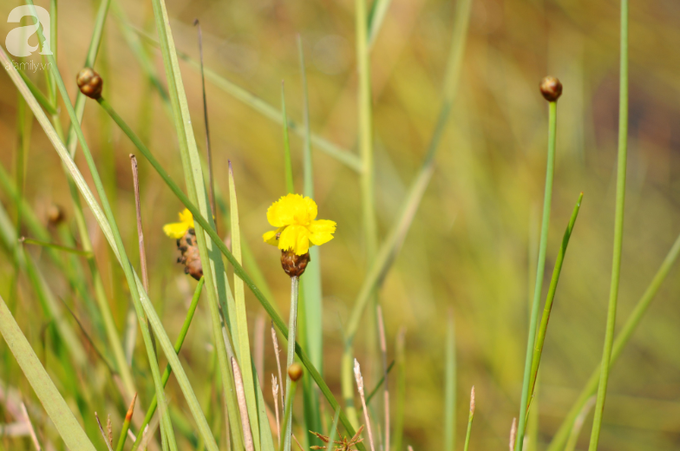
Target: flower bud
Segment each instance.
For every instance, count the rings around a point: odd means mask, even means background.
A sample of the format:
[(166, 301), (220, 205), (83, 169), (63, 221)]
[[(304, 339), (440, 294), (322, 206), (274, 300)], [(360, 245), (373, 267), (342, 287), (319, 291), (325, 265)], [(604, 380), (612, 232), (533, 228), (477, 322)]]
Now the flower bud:
[(288, 374), (290, 378), (293, 382), (298, 382), (296, 381), (300, 380), (303, 375), (303, 369), (302, 365), (296, 362), (289, 366), (288, 370)]
[(49, 225), (55, 226), (64, 221), (65, 215), (61, 207), (55, 204), (51, 204), (47, 211), (47, 217)]
[(96, 100), (100, 98), (102, 93), (103, 81), (99, 74), (95, 72), (92, 68), (86, 67), (79, 72), (76, 80), (81, 92), (88, 97)]
[(301, 276), (304, 272), (310, 260), (310, 254), (306, 253), (302, 255), (296, 255), (293, 250), (281, 251), (281, 262), (283, 270), (292, 278)]
[(540, 90), (543, 96), (547, 101), (552, 102), (556, 102), (559, 97), (561, 96), (563, 87), (560, 81), (555, 77), (549, 76), (545, 76), (542, 80), (540, 84)]

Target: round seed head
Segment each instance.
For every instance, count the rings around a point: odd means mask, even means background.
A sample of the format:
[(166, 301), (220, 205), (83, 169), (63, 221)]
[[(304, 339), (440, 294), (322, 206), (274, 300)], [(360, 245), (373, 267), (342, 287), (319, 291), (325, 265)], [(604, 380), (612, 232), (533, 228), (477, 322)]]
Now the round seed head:
[(48, 221), (51, 226), (55, 226), (62, 222), (65, 218), (65, 215), (61, 207), (55, 204), (51, 204), (47, 211), (47, 217)]
[(543, 96), (547, 101), (551, 102), (555, 102), (561, 96), (563, 87), (560, 81), (556, 77), (548, 76), (543, 78), (540, 84), (540, 90)]
[(76, 80), (81, 92), (86, 96), (96, 100), (100, 98), (102, 93), (103, 81), (99, 74), (95, 72), (92, 68), (86, 67), (79, 72)]
[(288, 370), (288, 374), (291, 380), (295, 382), (296, 382), (302, 377), (303, 373), (303, 369), (302, 365), (296, 362), (289, 366)]
[(310, 260), (310, 256), (309, 253), (301, 255), (297, 255), (291, 250), (286, 251), (282, 251), (281, 256), (281, 262), (283, 270), (291, 277), (297, 277), (301, 276), (304, 272)]

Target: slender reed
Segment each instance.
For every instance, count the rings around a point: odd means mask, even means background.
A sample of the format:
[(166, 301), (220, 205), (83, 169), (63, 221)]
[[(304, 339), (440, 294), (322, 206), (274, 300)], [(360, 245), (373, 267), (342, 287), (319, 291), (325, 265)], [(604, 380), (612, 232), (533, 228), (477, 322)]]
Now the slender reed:
[(280, 425), (279, 402), (279, 393), (281, 389), (278, 382), (277, 377), (272, 373), (272, 393), (274, 401), (277, 432), (278, 446), (281, 447), (281, 429)]
[[(287, 366), (289, 368), (293, 365), (295, 356), (295, 346), (297, 323), (298, 297), (299, 279), (296, 275), (291, 278), (291, 297), (289, 321), (288, 333)], [(289, 409), (289, 404), (292, 404), (292, 386), (293, 382), (290, 376), (286, 379), (286, 410), (284, 413), (284, 429), (283, 451), (291, 451), (292, 419), (292, 410)]]
[(246, 403), (246, 398), (242, 376), (237, 362), (234, 357), (231, 357), (231, 362), (237, 397), (242, 429), (246, 451), (254, 451), (253, 436), (251, 430), (251, 426)]
[[(547, 162), (542, 221), (540, 239), (534, 295), (532, 304), (528, 337), (521, 399), (519, 420), (517, 430), (517, 440), (516, 447), (517, 451), (522, 451), (523, 442), (526, 425), (526, 414), (530, 389), (533, 349), (536, 337), (538, 322), (540, 300), (544, 275), (550, 217), (553, 179), (554, 175), (556, 132), (556, 113), (557, 99), (561, 93), (561, 84), (551, 77), (546, 77), (541, 84), (541, 90), (544, 96), (549, 102), (549, 129)], [(546, 95), (547, 90), (553, 85), (552, 81), (556, 81), (554, 90), (560, 92), (556, 95)]]
[(517, 436), (517, 418), (513, 418), (513, 420), (511, 426), (509, 442), (509, 451), (514, 451), (515, 449), (515, 442), (518, 437)]
[(614, 230), (614, 242), (612, 270), (605, 339), (601, 365), (600, 379), (589, 447), (589, 451), (596, 451), (598, 444), (606, 396), (614, 338), (616, 319), (622, 251), (624, 216), (627, 156), (628, 112), (628, 0), (621, 0), (620, 49), (619, 115), (618, 152), (618, 158), (615, 223)]
[(137, 394), (135, 393), (127, 411), (124, 420), (116, 447), (116, 451), (123, 451), (125, 443), (128, 433), (132, 417), (134, 412), (134, 408), (137, 397)]
[[(278, 376), (278, 380), (281, 384), (283, 381), (281, 369), (280, 354), (280, 346), (276, 332), (272, 321), (271, 327), (271, 331), (272, 339), (277, 365)], [(284, 402), (284, 398), (283, 387), (281, 387), (280, 394), (281, 406), (282, 410), (285, 407)]]
[(446, 336), (445, 366), (444, 421), (444, 450), (449, 451), (453, 451), (455, 446), (456, 418), (456, 375), (457, 377), (456, 358), (455, 325), (454, 321), (453, 310), (450, 308), (448, 316), (448, 324)]
[(381, 306), (378, 304), (377, 308), (378, 324), (383, 370), (384, 392), (383, 390), (384, 398), (384, 415), (385, 429), (384, 450), (389, 451), (390, 449), (390, 394), (388, 386), (388, 373), (389, 369), (387, 363), (387, 351), (386, 338), (383, 314)]
[(473, 385), (471, 389), (470, 400), (470, 407), (469, 411), (468, 422), (464, 446), (464, 451), (468, 451), (469, 443), (470, 442), (471, 430), (474, 417), (475, 409), (475, 388)]

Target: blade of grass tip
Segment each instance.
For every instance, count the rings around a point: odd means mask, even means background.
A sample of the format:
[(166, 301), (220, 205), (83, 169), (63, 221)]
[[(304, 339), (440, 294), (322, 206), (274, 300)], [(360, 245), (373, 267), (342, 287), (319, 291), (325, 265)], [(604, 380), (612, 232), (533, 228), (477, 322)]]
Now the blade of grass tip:
[[(59, 73), (53, 55), (47, 55), (50, 61), (50, 69), (58, 87), (81, 146), (106, 214), (102, 212), (72, 159), (70, 158), (56, 132), (23, 82), (11, 64), (4, 64), (5, 68), (15, 84), (26, 100), (38, 120), (52, 142), (55, 148), (76, 181), (77, 185), (87, 200), (103, 230), (108, 233), (107, 238), (119, 259), (129, 285), (131, 295), (139, 317), (144, 317), (144, 311), (139, 301), (140, 297), (140, 292), (134, 278), (132, 267), (128, 259), (105, 193), (96, 166), (75, 116), (75, 112), (69, 100), (68, 93)], [(151, 346), (148, 330), (142, 328), (156, 390), (160, 389), (160, 373), (154, 364), (155, 360)], [(3, 49), (0, 47), (0, 60), (6, 63), (8, 59)], [(41, 29), (37, 29), (40, 42), (44, 42), (45, 38)], [(167, 415), (163, 414), (164, 410), (161, 403), (162, 417), (168, 422), (167, 427), (171, 429)], [(33, 2), (28, 0), (29, 7), (34, 8)]]
[(116, 451), (123, 451), (126, 439), (127, 438), (129, 429), (134, 411), (134, 408), (137, 397), (137, 394), (135, 393), (127, 411), (124, 420), (116, 447)]
[[(616, 362), (642, 319), (652, 301), (680, 255), (680, 235), (679, 235), (649, 285), (622, 327), (614, 342), (610, 363), (610, 368)], [(582, 408), (591, 396), (597, 392), (600, 370), (599, 365), (593, 372), (589, 380), (555, 434), (549, 446), (547, 451), (558, 451), (563, 449), (571, 427)]]
[(456, 426), (456, 380), (457, 376), (456, 359), (456, 347), (454, 318), (452, 309), (450, 309), (449, 314), (446, 340), (445, 363), (445, 367), (444, 430), (444, 450), (449, 451), (453, 451), (455, 446)]
[[(237, 354), (240, 364), (240, 373), (242, 377), (244, 391), (247, 401), (248, 413), (251, 420), (252, 433), (255, 438), (253, 446), (258, 448), (261, 441), (259, 421), (269, 423), (266, 417), (258, 420), (255, 385), (253, 379), (252, 365), (245, 297), (245, 288), (243, 280), (234, 274), (234, 293), (238, 341)], [(237, 197), (232, 164), (228, 161), (228, 174), (230, 201), (231, 234), (232, 242), (232, 253), (238, 262), (242, 264), (241, 253), (241, 238)]]
[[(332, 448), (336, 438), (337, 434), (337, 429), (340, 411), (338, 410), (337, 410), (334, 415), (333, 421), (329, 432), (329, 448)], [(386, 448), (387, 451), (389, 451), (390, 450)]]
[(385, 329), (382, 309), (380, 305), (377, 306), (378, 326), (380, 339), (381, 357), (383, 369), (384, 391), (384, 418), (385, 432), (384, 449), (389, 451), (390, 447), (390, 394), (388, 384), (388, 377), (389, 369), (387, 363), (387, 350)]
[[(214, 222), (205, 187), (199, 154), (193, 132), (186, 94), (184, 88), (165, 2), (161, 0), (152, 0), (153, 8), (163, 59), (172, 108), (174, 125), (177, 134), (181, 159), (189, 198), (199, 207), (200, 215), (208, 220), (208, 228), (200, 223), (195, 225), (196, 236), (206, 281), (213, 335), (219, 364), (223, 390), (226, 394), (228, 412), (224, 414), (229, 416), (235, 446), (238, 450), (243, 446), (241, 442), (241, 432), (237, 422), (238, 408), (229, 358), (233, 348), (232, 341), (238, 348), (238, 340), (235, 314), (231, 311), (234, 307), (228, 279), (222, 259), (214, 244), (205, 235), (209, 229), (214, 233)], [(230, 329), (223, 332), (219, 307), (222, 306), (222, 314)], [(217, 445), (211, 433), (210, 442), (205, 441), (209, 449)], [(254, 446), (259, 451), (259, 436)]]
[[(303, 305), (300, 322), (303, 330), (301, 334), (302, 342), (308, 350), (312, 362), (319, 372), (323, 375), (323, 316), (321, 266), (321, 261), (319, 248), (315, 246), (309, 249), (310, 260), (305, 271), (305, 278), (301, 281)], [(301, 35), (297, 37), (303, 95), (303, 116), (304, 132), (303, 171), (304, 195), (314, 199), (314, 173), (311, 138), (310, 112), (305, 60)], [(309, 431), (316, 431), (321, 430), (321, 418), (318, 393), (314, 390), (309, 376), (305, 375), (303, 379), (303, 390), (305, 429), (309, 443), (313, 445), (321, 445), (320, 439)]]
[(367, 42), (369, 51), (371, 50), (382, 26), (383, 22), (392, 0), (378, 0), (373, 3), (368, 22), (368, 42)]
[(475, 388), (476, 387), (472, 386), (470, 397), (470, 406), (466, 434), (464, 446), (464, 451), (468, 451), (470, 440), (471, 434), (471, 430), (473, 422), (475, 410)]
[(243, 381), (239, 367), (235, 359), (232, 356), (231, 361), (235, 383), (236, 392), (237, 396), (243, 433), (246, 451), (254, 451), (253, 438), (251, 430), (251, 423), (249, 419), (248, 410), (245, 397)]
[(605, 338), (602, 358), (600, 379), (589, 447), (589, 451), (593, 451), (597, 449), (604, 410), (615, 331), (622, 252), (624, 217), (627, 156), (628, 116), (628, 0), (621, 0), (620, 51), (619, 115), (618, 151), (616, 205), (614, 233), (614, 243), (612, 269)]
[(569, 440), (566, 445), (564, 451), (574, 451), (576, 447), (581, 430), (587, 416), (592, 409), (595, 405), (596, 401), (596, 397), (592, 396), (583, 407), (581, 411), (575, 420), (573, 424), (569, 438)]
[(364, 381), (361, 372), (360, 366), (357, 360), (358, 359), (354, 359), (354, 373), (360, 398), (362, 402), (363, 409), (364, 419), (366, 425), (371, 451), (375, 451), (374, 442), (373, 438), (371, 425), (367, 407), (365, 398), (364, 389)]
[[(536, 277), (529, 325), (520, 408), (519, 420), (517, 430), (517, 442), (515, 447), (518, 451), (522, 451), (527, 419), (526, 415), (530, 390), (533, 349), (537, 333), (539, 310), (545, 265), (550, 218), (555, 162), (556, 134), (556, 117), (557, 97), (547, 97), (544, 92), (544, 97), (549, 101), (549, 130), (543, 208)], [(551, 77), (546, 77), (541, 84), (541, 91), (544, 91), (544, 87)], [(559, 93), (561, 93), (561, 85), (559, 85)]]
[(514, 451), (515, 449), (515, 444), (517, 437), (517, 418), (513, 418), (512, 424), (511, 425), (509, 443), (509, 451)]
[(285, 99), (285, 84), (282, 79), (281, 86), (281, 100), (282, 122), (284, 142), (284, 162), (286, 186), (288, 193), (294, 193), (295, 191), (290, 148), (288, 130), (288, 123)]
[(215, 196), (215, 186), (213, 174), (213, 164), (211, 148), (210, 132), (208, 116), (204, 69), (202, 35), (202, 31), (199, 20), (195, 19), (194, 24), (197, 28), (200, 60), (200, 68), (202, 88), (203, 111), (206, 136), (206, 149), (209, 178), (210, 198), (212, 209), (215, 215), (215, 229), (217, 230), (217, 212)]
[[(205, 278), (201, 278), (193, 294), (191, 303), (184, 320), (182, 327), (174, 345), (174, 350), (176, 354), (179, 354), (193, 319), (205, 282)], [(155, 414), (157, 406), (157, 398), (154, 396), (147, 410), (147, 412), (143, 421), (138, 430), (143, 430), (149, 423)], [(162, 376), (162, 382), (164, 388), (166, 386), (172, 371), (172, 367), (168, 363)], [(136, 450), (141, 440), (141, 434), (139, 434), (133, 445), (132, 450)]]
[(37, 246), (49, 248), (77, 255), (88, 257), (92, 257), (94, 253), (86, 251), (56, 244), (52, 243), (45, 242), (24, 237), (19, 238), (19, 243), (26, 244), (37, 245)]
[(25, 422), (29, 430), (29, 434), (34, 445), (37, 451), (41, 451), (43, 449), (40, 445), (34, 428), (29, 416), (25, 403), (21, 401), (21, 411), (24, 417)]
[[(178, 199), (192, 214), (195, 222), (201, 225), (214, 244), (227, 259), (233, 267), (235, 272), (246, 284), (270, 317), (276, 327), (284, 337), (288, 335), (288, 328), (272, 304), (253, 281), (249, 275), (233, 256), (222, 240), (210, 226), (207, 219), (203, 216), (197, 207), (169, 176), (146, 146), (145, 146), (105, 99), (101, 97), (98, 102), (126, 134), (154, 168)], [(330, 389), (312, 363), (303, 348), (296, 344), (295, 350), (301, 362), (307, 369), (326, 399), (333, 409), (337, 409), (339, 405)], [(341, 412), (340, 420), (347, 431), (350, 435), (354, 434), (354, 429), (346, 415)], [(110, 232), (106, 223), (100, 222), (105, 235), (109, 240)], [(92, 203), (96, 218), (98, 214), (97, 206), (92, 197)], [(149, 304), (145, 304), (152, 316), (156, 314)], [(83, 185), (84, 196), (89, 199), (86, 185)], [(360, 443), (357, 445), (361, 451), (365, 451), (365, 446)], [(80, 184), (81, 177), (77, 179)]]
[(562, 242), (555, 264), (549, 288), (539, 329), (533, 352), (530, 384), (529, 405), (531, 404), (535, 385), (540, 363), (546, 334), (554, 299), (562, 268), (567, 249), (574, 226), (579, 213), (584, 193), (580, 193), (578, 200), (574, 209), (568, 225), (565, 231)]
[(9, 310), (3, 298), (0, 296), (0, 331), (10, 349), (53, 423), (68, 448), (86, 451), (96, 451), (96, 449), (83, 430), (49, 376)]
[[(281, 111), (267, 102), (221, 76), (209, 68), (205, 68), (205, 75), (214, 85), (233, 97), (276, 123), (282, 124)], [(311, 138), (312, 142), (316, 147), (357, 172), (361, 172), (361, 161), (354, 153), (316, 134), (312, 134)], [(157, 47), (160, 47), (159, 41), (144, 31), (136, 27), (122, 18), (123, 25)], [(178, 57), (185, 61), (195, 70), (200, 70), (200, 64), (183, 52), (177, 52)], [(288, 120), (289, 129), (304, 139), (305, 129), (294, 121)]]

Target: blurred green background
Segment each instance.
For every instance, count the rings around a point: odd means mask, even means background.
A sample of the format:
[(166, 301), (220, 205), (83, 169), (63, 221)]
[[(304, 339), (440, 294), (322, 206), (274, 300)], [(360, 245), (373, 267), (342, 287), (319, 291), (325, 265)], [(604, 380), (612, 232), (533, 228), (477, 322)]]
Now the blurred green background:
[[(406, 329), (407, 371), (405, 441), (417, 450), (440, 449), (443, 435), (444, 341), (448, 311), (455, 314), (458, 361), (458, 442), (462, 441), (470, 386), (476, 385), (477, 407), (471, 449), (505, 449), (511, 421), (518, 411), (543, 190), (547, 136), (547, 105), (537, 89), (545, 74), (560, 77), (565, 91), (558, 103), (558, 151), (545, 291), (564, 229), (581, 190), (585, 195), (563, 270), (545, 346), (538, 406), (540, 418), (539, 450), (548, 442), (601, 357), (611, 265), (613, 234), (618, 93), (618, 1), (474, 0), (458, 95), (438, 154), (435, 173), (401, 251), (379, 295), (385, 314), (390, 361), (399, 329)], [(171, 0), (167, 3), (178, 50), (198, 59), (195, 17), (202, 23), (205, 66), (279, 108), (280, 84), (284, 79), (289, 117), (300, 123), (303, 102), (296, 36), (301, 35), (306, 58), (312, 131), (356, 153), (357, 92), (353, 1), (254, 0), (245, 2)], [(618, 325), (622, 324), (645, 289), (680, 230), (680, 52), (680, 4), (675, 0), (630, 2), (630, 117), (628, 187)], [(436, 0), (392, 0), (372, 53), (377, 209), (381, 238), (395, 219), (407, 188), (424, 156), (441, 103), (441, 90), (456, 2)], [(674, 268), (612, 373), (599, 450), (680, 450), (680, 310), (677, 305), (680, 282)], [(218, 192), (227, 197), (227, 160), (233, 164), (239, 198), (243, 239), (249, 243), (283, 313), (288, 310), (288, 279), (280, 270), (277, 250), (261, 243), (261, 234), (267, 230), (266, 207), (285, 192), (281, 127), (208, 81), (207, 96)], [(324, 377), (338, 396), (342, 330), (365, 273), (358, 174), (314, 147), (314, 177), (319, 216), (337, 221), (336, 239), (321, 249), (324, 298)], [(125, 39), (119, 21), (111, 13), (96, 68), (105, 79), (104, 94), (178, 181), (183, 178), (171, 119)], [(150, 294), (169, 332), (178, 330), (195, 283), (175, 263), (175, 243), (160, 232), (163, 224), (175, 221), (181, 206), (145, 161), (140, 161), (143, 213), (151, 282)], [(136, 149), (91, 100), (85, 109), (85, 129), (129, 250), (136, 265), (136, 228), (128, 154)], [(70, 221), (70, 197), (60, 162), (39, 126), (34, 122), (25, 175), (25, 198), (44, 219), (51, 204), (63, 206)], [(58, 66), (65, 80), (74, 80), (84, 61), (98, 1), (59, 1)], [(19, 95), (8, 77), (0, 74), (0, 163), (14, 175), (17, 167)], [(119, 328), (123, 327), (129, 300), (105, 242), (88, 210), (92, 237)], [(37, 302), (24, 275), (18, 281), (16, 316), (27, 336), (39, 343), (44, 324), (35, 314)], [(208, 364), (209, 327), (192, 327), (183, 356), (190, 363), (197, 381)], [(200, 74), (193, 66), (181, 64), (199, 147), (204, 148)], [(151, 3), (123, 0), (119, 4), (133, 26), (154, 33)], [(57, 294), (70, 301), (73, 296), (65, 282), (35, 246), (31, 248)], [(16, 277), (10, 258), (0, 262), (0, 288), (5, 299)], [(291, 134), (296, 187), (302, 191), (302, 140)], [(31, 389), (15, 367), (1, 376), (31, 399)], [(370, 334), (360, 333), (357, 354), (371, 367)], [(265, 394), (275, 362), (267, 339)], [(105, 392), (92, 399), (102, 413), (112, 408)], [(247, 293), (250, 320), (263, 313), (251, 294)], [(162, 76), (161, 55), (147, 41), (143, 42)], [(76, 302), (73, 309), (90, 332), (87, 310)], [(13, 216), (17, 209), (4, 192), (0, 200)], [(590, 429), (589, 416), (579, 444), (585, 450)], [(3, 0), (0, 17), (21, 2)], [(38, 70), (29, 76), (43, 87), (44, 77)], [(201, 306), (198, 320), (208, 322), (207, 308)], [(14, 26), (0, 21), (1, 37)], [(181, 401), (173, 381), (168, 391)], [(79, 151), (76, 161), (86, 168)], [(362, 329), (373, 330), (365, 319)]]

